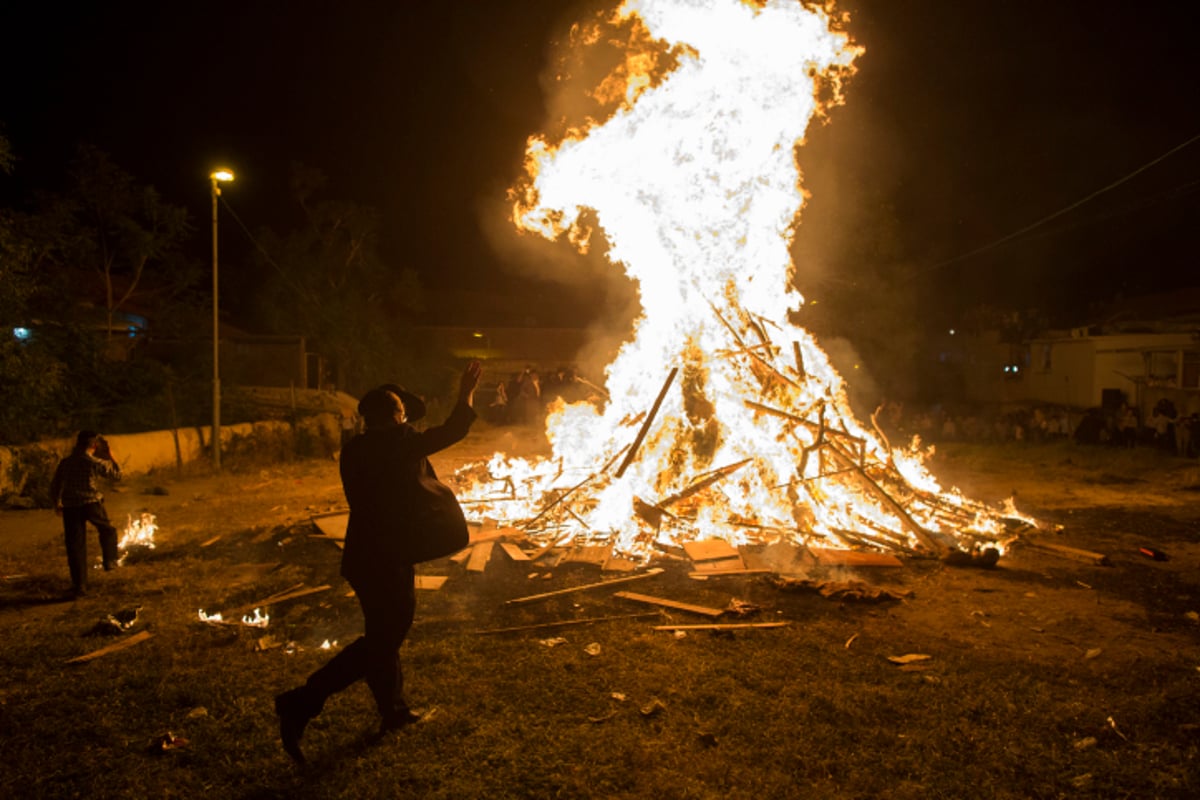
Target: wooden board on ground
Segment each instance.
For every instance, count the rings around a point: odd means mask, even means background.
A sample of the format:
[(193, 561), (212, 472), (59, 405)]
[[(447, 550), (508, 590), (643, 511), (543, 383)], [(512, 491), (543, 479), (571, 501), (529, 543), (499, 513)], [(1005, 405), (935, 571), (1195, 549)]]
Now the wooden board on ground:
[(474, 548), (470, 546), (468, 546), (449, 557), (451, 561), (460, 565), (468, 561)]
[(598, 588), (603, 588), (615, 584), (652, 577), (663, 573), (664, 569), (656, 567), (636, 575), (572, 587), (539, 594), (510, 599), (505, 603), (510, 605), (536, 601), (575, 592)]
[(349, 516), (349, 511), (315, 515), (310, 518), (316, 528), (324, 535), (333, 539), (344, 540)]
[(501, 549), (505, 552), (512, 561), (517, 562), (527, 562), (531, 560), (529, 556), (515, 544), (506, 542), (500, 544)]
[(574, 563), (594, 564), (601, 567), (611, 556), (612, 549), (611, 545), (583, 545), (572, 548), (564, 553), (557, 564)]
[(466, 566), (467, 570), (473, 572), (484, 572), (491, 556), (494, 544), (492, 541), (486, 541), (474, 546)]
[(255, 602), (222, 612), (222, 616), (230, 618), (249, 612), (257, 608), (261, 608), (328, 590), (331, 585), (324, 585), (316, 587), (299, 589), (273, 595)]
[(747, 567), (739, 554), (734, 556), (703, 561), (693, 561), (694, 570), (698, 572), (722, 572), (732, 570), (741, 570)]
[(740, 561), (740, 555), (735, 547), (726, 541), (719, 539), (709, 539), (683, 543), (683, 547), (688, 557), (694, 562), (710, 561), (721, 559), (738, 558)]
[(524, 532), (520, 529), (513, 527), (507, 527), (488, 530), (481, 530), (469, 529), (469, 540), (470, 544), (477, 544), (487, 542), (493, 542), (502, 539), (519, 539), (524, 538)]
[(1067, 558), (1088, 563), (1107, 566), (1110, 562), (1106, 554), (1084, 550), (1056, 544), (1026, 538), (1022, 538), (1019, 542), (1034, 549), (1055, 554)]
[(128, 638), (109, 645), (81, 656), (67, 660), (65, 663), (70, 664), (83, 663), (103, 656), (108, 654), (122, 650), (135, 645), (150, 638), (153, 635), (148, 631), (143, 630), (135, 634)]
[(857, 567), (903, 567), (903, 562), (894, 555), (884, 553), (866, 552), (810, 547), (810, 551), (816, 559), (818, 564), (825, 567), (834, 566)]
[(415, 588), (419, 590), (440, 590), (447, 580), (447, 576), (423, 575), (415, 575)]
[(663, 598), (624, 591), (615, 592), (614, 597), (622, 598), (636, 602), (665, 607), (697, 614), (714, 618), (721, 616), (725, 610), (696, 605)]
[(791, 622), (781, 621), (779, 622), (750, 623), (706, 624), (690, 624), (662, 625), (652, 626), (654, 630), (674, 631), (703, 630), (725, 631), (730, 630), (764, 628), (775, 628), (787, 626)]

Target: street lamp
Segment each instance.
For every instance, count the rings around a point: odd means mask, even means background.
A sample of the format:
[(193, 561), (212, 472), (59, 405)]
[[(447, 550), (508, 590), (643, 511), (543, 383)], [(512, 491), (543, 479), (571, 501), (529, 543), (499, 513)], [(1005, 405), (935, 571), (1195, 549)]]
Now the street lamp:
[(221, 399), (219, 369), (219, 311), (218, 246), (218, 198), (221, 193), (219, 183), (233, 181), (234, 173), (226, 168), (218, 168), (210, 174), (212, 194), (212, 259), (213, 263), (212, 276), (212, 350), (213, 365), (212, 382), (212, 426), (211, 433), (213, 466), (216, 471), (221, 470), (220, 425), (220, 411)]

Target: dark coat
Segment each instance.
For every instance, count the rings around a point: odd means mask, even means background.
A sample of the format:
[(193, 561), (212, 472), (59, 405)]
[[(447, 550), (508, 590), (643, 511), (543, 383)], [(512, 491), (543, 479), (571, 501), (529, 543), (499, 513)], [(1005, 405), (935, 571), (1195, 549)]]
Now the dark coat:
[(444, 449), (464, 438), (476, 416), (470, 405), (458, 405), (442, 425), (419, 431), (407, 424), (368, 430), (347, 442), (340, 455), (340, 470), (344, 491), (350, 508), (341, 573), (350, 583), (391, 580), (399, 566), (425, 559), (412, 558), (413, 542), (421, 538), (430, 513), (462, 515), (455, 501), (444, 507), (435, 501), (454, 498), (449, 489), (439, 482), (428, 456)]

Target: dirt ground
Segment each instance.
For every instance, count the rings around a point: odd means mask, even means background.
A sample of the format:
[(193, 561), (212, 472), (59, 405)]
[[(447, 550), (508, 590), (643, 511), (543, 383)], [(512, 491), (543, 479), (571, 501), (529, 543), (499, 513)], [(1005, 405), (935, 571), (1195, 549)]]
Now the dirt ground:
[[(969, 644), (1026, 654), (1035, 661), (1064, 662), (1103, 650), (1106, 663), (1133, 665), (1141, 659), (1189, 659), (1200, 672), (1200, 570), (1200, 464), (1147, 450), (1121, 451), (1063, 445), (951, 445), (936, 453), (929, 466), (946, 488), (956, 487), (977, 500), (997, 504), (1011, 495), (1021, 510), (1062, 531), (1036, 535), (1037, 540), (1106, 554), (1108, 565), (1089, 564), (1015, 543), (994, 570), (948, 567), (936, 562), (913, 561), (900, 570), (850, 570), (820, 577), (861, 581), (913, 591), (918, 599), (903, 604), (907, 621)], [(115, 523), (149, 510), (157, 517), (159, 543), (177, 547), (242, 533), (301, 524), (315, 515), (345, 508), (335, 460), (296, 462), (243, 471), (177, 477), (169, 473), (140, 476), (110, 490), (105, 503)], [(5, 581), (54, 550), (60, 537), (60, 519), (48, 510), (0, 512), (0, 573)], [(464, 442), (433, 460), (441, 475), (498, 451), (525, 456), (546, 451), (544, 439), (517, 427), (476, 431)], [(0, 605), (0, 625), (12, 614), (38, 613), (29, 607)], [(64, 564), (37, 564), (46, 572), (67, 571)], [(1159, 550), (1167, 560), (1149, 559), (1140, 548)], [(90, 535), (90, 555), (95, 556), (94, 535)]]
[[(740, 638), (667, 639), (642, 620), (577, 634), (603, 644), (612, 661), (565, 649), (542, 649), (540, 631), (514, 638), (473, 636), (480, 628), (636, 611), (609, 597), (568, 598), (536, 608), (504, 608), (509, 597), (609, 578), (594, 567), (555, 570), (552, 581), (529, 581), (526, 568), (495, 554), (485, 576), (438, 563), (450, 581), (421, 601), (415, 639), (405, 645), (423, 693), (440, 705), (444, 719), (423, 739), (406, 740), (421, 758), (410, 760), (403, 749), (371, 755), (372, 775), (400, 776), (407, 791), (386, 796), (793, 796), (790, 786), (824, 787), (807, 796), (960, 796), (983, 775), (1007, 775), (979, 796), (1195, 796), (1200, 711), (1200, 464), (1149, 450), (1104, 450), (1057, 444), (943, 446), (929, 466), (943, 484), (992, 505), (1015, 494), (1019, 509), (1051, 528), (1035, 539), (1105, 554), (1106, 565), (1086, 563), (1016, 542), (991, 571), (908, 558), (900, 569), (826, 571), (811, 577), (865, 583), (906, 595), (903, 601), (866, 604), (786, 591), (758, 577), (692, 581), (678, 564), (640, 590), (710, 607), (732, 595), (764, 608), (761, 618), (792, 620), (790, 632)], [(248, 696), (211, 677), (215, 632), (200, 630), (192, 610), (208, 602), (252, 600), (299, 581), (336, 584), (337, 548), (307, 539), (308, 520), (344, 508), (335, 460), (253, 466), (231, 464), (225, 475), (137, 476), (106, 498), (114, 522), (149, 510), (158, 519), (157, 553), (114, 573), (96, 573), (92, 596), (69, 603), (59, 520), (52, 511), (0, 511), (0, 630), (25, 643), (0, 658), (7, 688), (0, 688), (0, 713), (24, 726), (13, 764), (78, 737), (61, 729), (67, 714), (51, 701), (77, 675), (52, 666), (91, 646), (55, 632), (80, 629), (113, 601), (154, 606), (157, 644), (143, 645), (134, 657), (108, 657), (94, 675), (117, 675), (153, 700), (88, 725), (93, 757), (133, 763), (143, 739), (116, 732), (153, 730), (166, 705), (193, 736), (206, 729), (191, 716), (201, 700), (219, 720), (194, 756), (144, 773), (146, 797), (172, 786), (260, 787), (242, 796), (296, 796), (301, 779), (282, 771), (266, 697), (316, 663), (311, 656), (255, 655), (239, 632), (222, 638), (224, 669), (260, 684)], [(433, 461), (441, 475), (500, 451), (522, 456), (545, 451), (545, 441), (514, 429), (483, 429)], [(289, 636), (335, 629), (350, 637), (360, 620), (352, 601), (330, 592), (330, 602), (277, 610)], [(68, 796), (88, 785), (102, 796), (140, 796), (124, 783), (81, 767), (73, 775), (19, 775), (35, 796)], [(615, 684), (624, 691), (659, 692), (672, 711), (653, 723), (632, 711), (597, 725)], [(380, 796), (355, 758), (330, 760), (331, 779), (311, 796)], [(332, 715), (311, 733), (314, 751), (337, 752), (370, 711), (361, 692), (357, 715)], [(512, 750), (557, 766), (531, 774)], [(887, 656), (928, 655), (931, 660), (894, 668)], [(481, 692), (478, 676), (494, 672), (503, 691)], [(679, 775), (692, 771), (704, 787), (677, 791)], [(441, 742), (461, 755), (450, 778)], [(798, 726), (810, 731), (801, 757), (791, 734)], [(186, 675), (191, 686), (168, 685), (162, 674)], [(547, 697), (544, 680), (553, 673), (560, 689)], [(558, 768), (563, 758), (576, 759), (574, 772)], [(805, 687), (825, 680), (820, 694)]]

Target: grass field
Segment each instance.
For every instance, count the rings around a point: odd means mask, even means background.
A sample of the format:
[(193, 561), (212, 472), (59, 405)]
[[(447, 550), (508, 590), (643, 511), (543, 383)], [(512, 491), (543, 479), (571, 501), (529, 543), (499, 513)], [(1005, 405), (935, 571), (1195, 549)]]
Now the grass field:
[[(787, 627), (677, 635), (651, 626), (708, 621), (686, 612), (494, 635), (479, 630), (651, 612), (603, 587), (514, 606), (507, 599), (618, 577), (588, 565), (529, 567), (496, 553), (482, 575), (445, 560), (422, 566), (421, 573), (450, 576), (442, 590), (420, 592), (417, 624), (402, 651), (411, 703), (430, 712), (426, 721), (377, 742), (375, 713), (365, 685), (332, 699), (304, 736), (311, 767), (296, 769), (279, 747), (272, 699), (328, 658), (323, 641), (347, 645), (361, 629), (358, 608), (337, 574), (339, 550), (314, 537), (308, 517), (338, 506), (336, 464), (314, 462), (249, 469), (216, 478), (146, 479), (110, 500), (110, 510), (157, 507), (161, 527), (154, 550), (131, 550), (122, 570), (96, 575), (88, 597), (64, 602), (65, 562), (57, 535), (19, 535), (16, 529), (53, 531), (51, 512), (0, 513), (0, 632), (4, 637), (0, 694), (0, 796), (16, 798), (386, 798), (865, 798), (1194, 797), (1200, 794), (1200, 587), (1194, 462), (1057, 445), (1038, 448), (958, 446), (938, 456), (953, 481), (990, 497), (997, 487), (1015, 488), (1030, 510), (1066, 526), (1056, 541), (1108, 553), (1112, 566), (1087, 565), (1016, 545), (995, 570), (957, 569), (917, 559), (899, 569), (813, 574), (814, 579), (862, 581), (910, 595), (882, 604), (832, 600), (755, 575), (692, 581), (684, 563), (666, 562), (663, 574), (618, 587), (721, 609), (736, 600), (757, 610), (727, 622), (788, 621)], [(268, 627), (204, 624), (197, 614), (237, 608), (301, 583), (331, 589), (266, 607)], [(80, 665), (64, 662), (142, 631), (151, 638)], [(129, 631), (115, 636), (94, 630), (110, 614), (134, 608), (139, 618)], [(1169, 554), (1161, 563), (1137, 553), (1147, 543)], [(904, 667), (888, 659), (910, 653), (931, 657)], [(157, 479), (170, 494), (143, 494)], [(187, 742), (163, 749), (167, 732)]]

